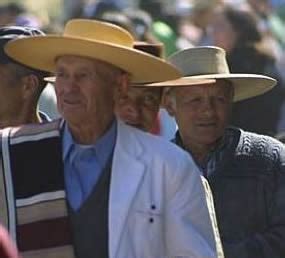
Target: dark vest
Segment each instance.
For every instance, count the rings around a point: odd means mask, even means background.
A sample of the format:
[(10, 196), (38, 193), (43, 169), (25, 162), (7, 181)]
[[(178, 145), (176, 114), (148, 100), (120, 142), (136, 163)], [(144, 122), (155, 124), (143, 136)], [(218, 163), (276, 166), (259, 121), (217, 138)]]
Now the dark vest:
[(108, 258), (108, 213), (109, 193), (110, 187), (111, 165), (111, 158), (101, 175), (91, 194), (78, 210), (74, 212), (69, 206), (69, 212), (73, 235), (73, 239), (76, 256), (78, 258)]

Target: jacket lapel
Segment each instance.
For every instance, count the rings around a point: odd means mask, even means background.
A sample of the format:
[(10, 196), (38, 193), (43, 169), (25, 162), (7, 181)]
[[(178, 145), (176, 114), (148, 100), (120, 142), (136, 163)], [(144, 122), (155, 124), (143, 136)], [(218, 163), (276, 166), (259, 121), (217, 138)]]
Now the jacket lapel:
[(109, 205), (109, 253), (111, 258), (115, 258), (120, 244), (120, 240), (129, 210), (137, 191), (141, 180), (145, 170), (145, 166), (138, 158), (141, 154), (143, 150), (141, 146), (137, 140), (133, 130), (119, 121), (118, 124), (118, 129), (117, 140), (114, 153), (113, 162), (111, 181), (111, 187)]

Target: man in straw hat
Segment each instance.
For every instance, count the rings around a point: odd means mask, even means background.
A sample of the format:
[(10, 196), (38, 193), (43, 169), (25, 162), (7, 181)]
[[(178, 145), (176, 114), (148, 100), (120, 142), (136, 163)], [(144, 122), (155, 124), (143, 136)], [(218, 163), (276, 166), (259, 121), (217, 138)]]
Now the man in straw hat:
[(86, 258), (103, 257), (119, 258), (150, 257), (222, 257), (222, 251), (211, 220), (213, 210), (209, 213), (204, 187), (197, 168), (187, 154), (173, 145), (128, 126), (114, 118), (114, 99), (117, 92), (127, 90), (130, 81), (144, 83), (178, 78), (179, 74), (175, 68), (162, 60), (133, 48), (133, 39), (128, 32), (114, 25), (107, 23), (89, 20), (71, 20), (66, 25), (62, 36), (46, 36), (15, 40), (6, 46), (6, 52), (18, 61), (31, 67), (55, 72), (56, 76), (55, 86), (59, 109), (64, 119), (41, 125), (34, 125), (3, 129), (2, 134), (2, 158), (4, 169), (2, 184), (8, 188), (0, 200), (2, 221), (8, 224), (11, 236), (16, 240), (23, 257), (82, 257)]
[[(230, 113), (233, 102), (260, 95), (271, 89), (277, 83), (274, 79), (265, 76), (252, 74), (231, 74), (225, 59), (225, 50), (215, 47), (198, 47), (180, 51), (169, 57), (169, 61), (177, 67), (183, 74), (182, 79), (155, 84), (155, 86), (170, 86), (166, 99), (166, 105), (169, 113), (175, 117), (179, 129), (173, 141), (191, 154), (202, 172), (208, 180), (213, 192), (218, 224), (226, 258), (257, 258), (285, 257), (285, 248), (283, 244), (285, 237), (285, 195), (285, 150), (283, 144), (273, 138), (247, 132), (237, 128), (228, 127)], [(215, 79), (217, 82), (201, 85), (189, 85), (192, 79)]]

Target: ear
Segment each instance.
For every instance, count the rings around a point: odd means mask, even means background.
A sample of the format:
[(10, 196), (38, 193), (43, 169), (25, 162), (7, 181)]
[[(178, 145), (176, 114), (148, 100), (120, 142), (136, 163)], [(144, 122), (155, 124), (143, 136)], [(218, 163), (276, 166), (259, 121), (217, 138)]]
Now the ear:
[(170, 116), (175, 117), (176, 106), (175, 99), (175, 93), (173, 92), (169, 93), (171, 92), (167, 89), (165, 89), (163, 90), (161, 106), (166, 109)]
[(126, 73), (122, 73), (118, 78), (118, 85), (119, 91), (123, 92), (124, 93), (128, 92), (129, 87), (130, 83), (130, 75)]
[(22, 79), (23, 87), (23, 95), (24, 99), (28, 99), (35, 95), (35, 94), (38, 90), (39, 85), (39, 81), (36, 75), (31, 74), (31, 75), (24, 76)]
[(122, 73), (117, 77), (116, 84), (117, 87), (115, 87), (115, 98), (117, 98), (123, 94), (127, 94), (129, 87), (130, 82), (130, 78), (129, 74), (125, 73)]

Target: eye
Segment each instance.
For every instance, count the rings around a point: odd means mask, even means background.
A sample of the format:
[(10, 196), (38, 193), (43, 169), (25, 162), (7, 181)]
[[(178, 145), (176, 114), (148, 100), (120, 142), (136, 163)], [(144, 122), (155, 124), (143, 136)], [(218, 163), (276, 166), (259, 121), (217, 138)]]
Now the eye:
[(201, 99), (198, 97), (194, 97), (192, 98), (186, 98), (182, 100), (182, 103), (185, 104), (190, 104), (199, 103)]
[(63, 71), (57, 71), (56, 70), (55, 75), (57, 79), (59, 78), (63, 78), (66, 77), (66, 73)]
[(222, 103), (226, 103), (227, 100), (225, 96), (217, 96), (216, 99), (217, 102)]
[(85, 79), (89, 77), (89, 74), (85, 72), (81, 72), (81, 73), (76, 74), (76, 78), (77, 80), (81, 80)]

